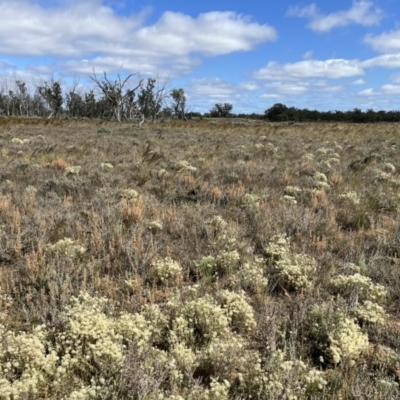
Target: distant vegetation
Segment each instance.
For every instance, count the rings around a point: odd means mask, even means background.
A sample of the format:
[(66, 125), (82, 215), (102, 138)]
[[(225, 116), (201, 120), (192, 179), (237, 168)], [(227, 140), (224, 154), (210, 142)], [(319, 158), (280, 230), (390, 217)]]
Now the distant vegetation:
[(357, 108), (347, 111), (321, 111), (289, 107), (280, 103), (276, 103), (262, 114), (252, 113), (232, 113), (233, 105), (229, 103), (216, 103), (208, 113), (191, 112), (186, 102), (186, 94), (182, 88), (167, 90), (168, 80), (150, 78), (146, 80), (140, 79), (133, 88), (131, 82), (135, 74), (128, 75), (124, 80), (119, 74), (115, 80), (108, 79), (106, 72), (99, 78), (94, 71), (90, 77), (94, 86), (83, 92), (77, 84), (68, 90), (63, 89), (62, 80), (55, 80), (53, 76), (47, 81), (38, 85), (31, 94), (25, 82), (20, 80), (10, 81), (3, 80), (0, 86), (0, 116), (15, 117), (72, 118), (80, 119), (85, 118), (124, 121), (137, 121), (141, 127), (143, 121), (153, 121), (171, 118), (185, 120), (195, 118), (234, 118), (259, 119), (274, 122), (344, 122), (357, 123), (400, 122), (400, 111), (377, 111), (371, 110), (363, 111)]

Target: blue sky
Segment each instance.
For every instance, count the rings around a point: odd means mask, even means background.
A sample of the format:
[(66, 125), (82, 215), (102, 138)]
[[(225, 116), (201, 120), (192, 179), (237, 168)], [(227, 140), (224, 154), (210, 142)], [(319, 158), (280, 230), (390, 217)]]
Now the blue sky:
[(310, 2), (302, 0), (260, 1), (231, 0), (227, 2), (204, 0), (200, 2), (153, 0), (148, 1), (104, 0), (0, 0), (0, 91), (10, 88), (15, 77), (33, 84), (49, 79), (51, 74), (62, 77), (65, 88), (78, 81), (82, 91), (91, 82), (88, 78), (94, 67), (99, 74), (105, 71), (109, 74), (138, 72), (141, 77), (158, 76), (161, 82), (169, 76), (168, 88), (183, 87), (187, 95), (189, 108), (194, 111), (208, 111), (215, 103), (228, 102), (234, 105), (234, 112), (261, 112), (278, 102), (297, 107), (324, 110), (370, 109), (400, 109), (400, 9), (398, 0), (355, 1), (327, 0)]

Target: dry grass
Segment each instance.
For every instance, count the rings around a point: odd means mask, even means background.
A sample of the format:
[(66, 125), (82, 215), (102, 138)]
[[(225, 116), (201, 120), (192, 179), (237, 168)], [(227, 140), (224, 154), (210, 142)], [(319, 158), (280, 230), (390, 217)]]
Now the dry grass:
[[(311, 290), (291, 290), (282, 285), (273, 267), (266, 267), (267, 289), (247, 292), (254, 311), (257, 325), (249, 339), (251, 348), (258, 351), (263, 365), (267, 365), (272, 349), (282, 349), (322, 372), (328, 384), (317, 394), (303, 394), (301, 398), (386, 399), (397, 398), (400, 392), (385, 382), (398, 382), (400, 359), (394, 361), (380, 349), (390, 349), (391, 354), (399, 354), (400, 346), (400, 310), (400, 200), (399, 125), (296, 124), (292, 126), (254, 123), (174, 122), (146, 126), (140, 130), (130, 124), (12, 119), (0, 118), (0, 288), (13, 299), (1, 323), (14, 331), (31, 331), (35, 325), (61, 326), (62, 311), (72, 297), (83, 291), (110, 299), (119, 312), (139, 312), (145, 304), (165, 304), (175, 290), (197, 284), (203, 292), (213, 296), (230, 276), (222, 276), (220, 280), (200, 276), (194, 262), (210, 254), (210, 234), (205, 222), (218, 214), (235, 230), (241, 261), (248, 247), (255, 256), (268, 259), (266, 250), (274, 235), (287, 235), (293, 254), (305, 253), (317, 261)], [(356, 300), (332, 289), (331, 277), (349, 274), (348, 263), (356, 264), (363, 275), (386, 288), (388, 294), (382, 304), (389, 316), (382, 326), (359, 322), (362, 332), (368, 335), (371, 348), (352, 363), (342, 362), (335, 365), (318, 361), (309, 315), (316, 304), (329, 304), (332, 313), (341, 312), (351, 316)], [(163, 386), (164, 372), (158, 364), (153, 375), (139, 384), (128, 377), (141, 380), (146, 372), (133, 349), (128, 364), (119, 377), (113, 398), (153, 398), (128, 393), (148, 393)], [(151, 277), (151, 263), (165, 256), (177, 260), (183, 268), (177, 289), (161, 285)], [(48, 257), (47, 246), (68, 237), (88, 251), (74, 259), (58, 256)], [(209, 387), (211, 379), (199, 371), (187, 377), (186, 387)], [(237, 377), (232, 370), (230, 398), (250, 398), (246, 391), (235, 391)], [(124, 189), (136, 190), (137, 198), (120, 197)], [(340, 196), (355, 191), (359, 201)], [(14, 144), (12, 138), (29, 139), (30, 143)], [(66, 173), (73, 166), (81, 166), (79, 173)], [(100, 163), (110, 163), (114, 168), (105, 170)], [(373, 347), (382, 352), (373, 357)], [(294, 194), (288, 186), (301, 189)]]

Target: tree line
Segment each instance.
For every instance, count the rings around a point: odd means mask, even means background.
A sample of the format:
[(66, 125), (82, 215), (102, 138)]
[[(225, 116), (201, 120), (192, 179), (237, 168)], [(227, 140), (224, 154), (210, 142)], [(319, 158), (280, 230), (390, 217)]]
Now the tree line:
[(105, 72), (99, 77), (93, 69), (93, 74), (89, 77), (94, 85), (84, 93), (80, 92), (76, 83), (70, 90), (63, 89), (62, 80), (52, 78), (36, 86), (32, 94), (25, 82), (16, 78), (13, 82), (5, 81), (0, 85), (0, 115), (5, 116), (55, 118), (65, 117), (74, 118), (97, 118), (121, 121), (128, 120), (137, 120), (140, 126), (145, 120), (155, 120), (163, 117), (168, 118), (175, 118), (186, 120), (186, 96), (183, 89), (175, 89), (168, 91), (166, 87), (168, 80), (162, 81), (154, 78), (140, 79), (132, 88), (131, 81), (135, 74), (131, 74), (123, 79), (119, 73), (115, 79), (110, 79)]
[(95, 118), (122, 121), (137, 120), (140, 127), (145, 120), (154, 121), (161, 118), (173, 118), (184, 120), (197, 117), (262, 119), (274, 122), (340, 122), (363, 123), (388, 122), (400, 122), (400, 111), (375, 111), (371, 109), (364, 111), (358, 108), (347, 111), (321, 111), (288, 107), (281, 103), (276, 103), (262, 114), (253, 113), (249, 114), (242, 113), (236, 114), (232, 113), (233, 105), (229, 103), (217, 103), (207, 113), (187, 112), (186, 95), (182, 88), (167, 90), (168, 79), (163, 81), (154, 78), (140, 79), (133, 87), (131, 83), (132, 79), (136, 74), (130, 74), (123, 79), (119, 73), (115, 79), (110, 79), (105, 72), (99, 77), (93, 69), (93, 74), (89, 76), (94, 86), (83, 93), (78, 90), (78, 84), (66, 91), (63, 87), (61, 79), (56, 80), (52, 76), (49, 81), (36, 85), (32, 94), (28, 89), (26, 83), (21, 80), (5, 81), (0, 85), (0, 116), (14, 116), (52, 118)]
[(219, 118), (241, 118), (263, 120), (274, 122), (338, 122), (361, 123), (392, 122), (400, 122), (400, 111), (384, 111), (386, 110), (375, 111), (371, 109), (364, 111), (358, 108), (346, 111), (325, 111), (311, 110), (306, 108), (302, 109), (294, 107), (288, 107), (280, 102), (265, 110), (264, 114), (253, 113), (249, 114), (241, 113), (236, 114), (232, 113), (233, 105), (229, 103), (218, 103), (209, 112), (204, 114), (196, 113), (196, 116)]

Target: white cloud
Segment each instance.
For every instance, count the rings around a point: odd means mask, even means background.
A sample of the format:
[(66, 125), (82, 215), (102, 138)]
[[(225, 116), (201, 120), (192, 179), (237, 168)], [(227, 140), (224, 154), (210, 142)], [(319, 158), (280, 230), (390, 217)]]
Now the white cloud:
[(381, 86), (381, 88), (377, 89), (369, 88), (359, 92), (360, 95), (366, 96), (370, 96), (385, 95), (383, 96), (392, 95), (400, 95), (400, 85), (386, 84)]
[(400, 53), (396, 53), (398, 54), (384, 54), (361, 62), (361, 66), (365, 68), (377, 67), (392, 68), (399, 68), (400, 66)]
[(379, 53), (396, 53), (400, 51), (400, 30), (396, 30), (398, 31), (386, 32), (379, 35), (368, 35), (364, 38), (364, 42), (370, 45), (373, 49)]
[(238, 88), (233, 84), (224, 81), (219, 78), (204, 78), (200, 79), (192, 79), (190, 87), (188, 91), (192, 97), (201, 99), (203, 98), (207, 98), (211, 99), (211, 101), (215, 100), (222, 101), (229, 101), (234, 98), (239, 96)]
[(268, 80), (281, 79), (296, 79), (316, 77), (336, 79), (364, 75), (364, 72), (358, 60), (331, 59), (326, 61), (314, 60), (305, 60), (293, 63), (280, 64), (276, 62), (269, 62), (266, 67), (259, 70), (254, 73), (255, 78)]
[(366, 83), (367, 82), (363, 79), (358, 79), (354, 81), (351, 83), (354, 85), (362, 85)]
[(273, 83), (266, 85), (269, 90), (281, 95), (300, 95), (305, 93), (309, 90), (309, 86), (306, 84), (297, 83), (273, 82)]
[(340, 11), (328, 14), (323, 14), (314, 3), (304, 7), (294, 6), (290, 7), (285, 15), (295, 17), (302, 17), (310, 19), (308, 27), (317, 32), (328, 32), (334, 28), (346, 26), (352, 24), (357, 24), (365, 26), (369, 26), (378, 25), (383, 17), (383, 11), (377, 7), (373, 7), (373, 2), (362, 0), (360, 1), (354, 1), (352, 7), (345, 11)]
[(366, 89), (365, 89), (357, 93), (360, 95), (365, 96), (370, 96), (375, 94), (375, 93), (374, 89), (370, 88)]
[(400, 94), (400, 85), (386, 84), (381, 87), (381, 92), (382, 90), (383, 94), (388, 94), (390, 95), (397, 94), (395, 95)]
[[(253, 22), (246, 17), (233, 12), (219, 12), (215, 11), (201, 14), (195, 18), (184, 14), (166, 11), (153, 25), (145, 25), (147, 12), (128, 16), (121, 16), (115, 13), (111, 7), (106, 6), (99, 0), (63, 1), (61, 7), (41, 7), (28, 0), (14, 1), (0, 0), (1, 17), (0, 32), (0, 54), (16, 55), (57, 57), (62, 66), (65, 61), (70, 71), (77, 73), (87, 73), (87, 67), (97, 64), (103, 68), (107, 66), (107, 71), (120, 68), (121, 64), (134, 71), (143, 69), (153, 72), (167, 65), (177, 74), (186, 73), (199, 62), (198, 56), (216, 56), (239, 51), (249, 51), (262, 42), (276, 40), (277, 34), (273, 27)], [(86, 67), (80, 62), (83, 58), (88, 60)]]
[(260, 98), (273, 99), (277, 99), (283, 96), (280, 95), (275, 93), (269, 94), (271, 93), (265, 93), (261, 95)]
[(379, 35), (367, 35), (363, 41), (368, 44), (376, 51), (380, 53), (395, 53), (400, 51), (400, 30), (395, 30), (397, 31), (386, 32)]
[(260, 85), (258, 83), (254, 82), (243, 82), (239, 84), (239, 87), (244, 90), (249, 91), (255, 91), (259, 89), (260, 87)]

